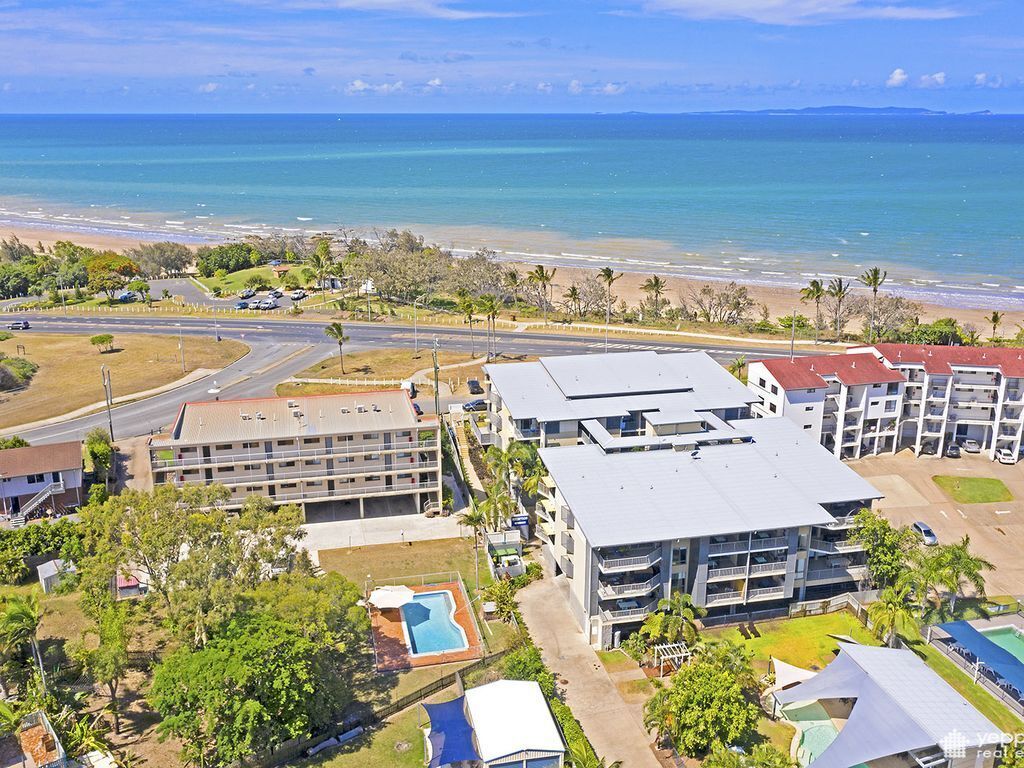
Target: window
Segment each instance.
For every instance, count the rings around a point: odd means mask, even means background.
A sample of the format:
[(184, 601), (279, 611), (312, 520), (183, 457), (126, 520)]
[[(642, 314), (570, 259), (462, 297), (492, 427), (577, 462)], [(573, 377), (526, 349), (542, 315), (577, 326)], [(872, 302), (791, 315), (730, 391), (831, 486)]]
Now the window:
[(763, 389), (766, 388), (766, 381), (764, 378), (760, 378), (758, 382), (759, 387)]
[(774, 395), (778, 394), (779, 390), (777, 385), (773, 384), (771, 386), (771, 393)]
[(776, 404), (772, 403), (770, 404), (769, 405), (769, 409), (771, 413), (776, 413), (777, 409)]
[(259, 470), (262, 466), (258, 464), (243, 464), (243, 470), (248, 471), (252, 471)]
[(343, 435), (336, 438), (340, 441), (345, 442), (351, 442), (353, 439), (353, 435)]
[(233, 447), (232, 444), (219, 444), (215, 446), (215, 450), (220, 451), (227, 451), (232, 450)]
[(899, 393), (899, 383), (888, 383), (886, 395), (895, 395)]
[(283, 468), (292, 467), (296, 465), (296, 461), (288, 461), (286, 462), (282, 462), (279, 466)]
[(363, 440), (379, 440), (379, 433), (367, 433), (362, 435)]
[(809, 412), (813, 410), (815, 406), (811, 405), (807, 405), (806, 407), (805, 405), (805, 411)]
[(364, 456), (364, 461), (376, 461), (380, 459), (380, 454), (375, 453), (371, 453)]
[(545, 424), (545, 432), (548, 434), (555, 434), (561, 431), (560, 421), (550, 421)]
[(242, 442), (242, 448), (245, 449), (259, 448), (259, 442)]
[(812, 394), (816, 392), (816, 389), (812, 388), (805, 391), (809, 394)]
[(304, 438), (302, 442), (305, 445), (315, 444), (319, 444), (321, 438)]
[(278, 446), (289, 446), (294, 445), (294, 441), (292, 440), (278, 440), (277, 443)]
[(895, 412), (897, 407), (897, 403), (894, 399), (885, 403), (885, 412), (890, 413)]
[(672, 564), (675, 565), (685, 564), (687, 559), (687, 548), (678, 548), (673, 550)]
[(873, 400), (871, 401), (870, 402), (870, 406), (875, 407), (879, 405), (881, 401), (877, 400)]
[(311, 460), (307, 460), (304, 462), (305, 466), (317, 466), (321, 464), (321, 460), (319, 459), (315, 459)]
[(369, 482), (375, 482), (380, 480), (381, 479), (379, 475), (368, 475), (365, 479)]
[(292, 489), (297, 487), (297, 483), (285, 483), (278, 486), (282, 489)]
[(807, 424), (808, 425), (804, 425), (803, 429), (806, 430), (808, 430), (812, 429), (813, 425)]
[(32, 474), (28, 475), (26, 479), (29, 484), (32, 484), (44, 482), (45, 478), (45, 475), (40, 473), (41, 474)]

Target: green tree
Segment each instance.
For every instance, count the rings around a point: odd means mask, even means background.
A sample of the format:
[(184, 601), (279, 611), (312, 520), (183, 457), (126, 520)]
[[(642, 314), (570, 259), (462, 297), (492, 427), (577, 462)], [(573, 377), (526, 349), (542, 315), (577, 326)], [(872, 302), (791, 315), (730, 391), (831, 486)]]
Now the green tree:
[(533, 643), (526, 643), (509, 651), (502, 661), (502, 678), (513, 680), (534, 681), (538, 683), (545, 696), (549, 699), (555, 698), (555, 676), (544, 664), (540, 651)]
[(662, 301), (662, 297), (667, 287), (666, 283), (660, 276), (655, 275), (646, 280), (641, 286), (641, 290), (647, 295), (653, 309), (655, 317), (661, 317)]
[(306, 258), (303, 270), (308, 279), (313, 281), (321, 293), (322, 299), (326, 301), (326, 287), (329, 279), (337, 276), (341, 267), (332, 254), (329, 240), (323, 237), (317, 241), (315, 251)]
[(985, 318), (991, 325), (992, 331), (991, 339), (995, 341), (998, 337), (998, 327), (1004, 321), (1005, 313), (993, 310), (990, 315)]
[(623, 762), (618, 760), (610, 762), (605, 757), (597, 756), (587, 742), (573, 741), (569, 746), (565, 764), (567, 768), (621, 768)]
[(745, 355), (740, 355), (732, 360), (727, 368), (728, 372), (743, 383), (745, 376), (745, 371), (747, 367), (747, 359)]
[(462, 291), (458, 297), (456, 305), (456, 309), (465, 319), (469, 326), (469, 330), (471, 349), (471, 356), (475, 358), (475, 345), (473, 329), (473, 325), (476, 319), (475, 314), (477, 310), (477, 302), (468, 292)]
[(327, 337), (333, 340), (337, 343), (339, 351), (339, 358), (342, 376), (345, 376), (344, 359), (344, 343), (350, 340), (348, 335), (346, 335), (344, 327), (340, 322), (334, 322), (325, 327), (324, 332)]
[(110, 704), (114, 734), (120, 734), (120, 711), (119, 688), (129, 668), (128, 647), (132, 640), (135, 629), (134, 604), (127, 602), (113, 602), (104, 606), (96, 613), (95, 626), (86, 636), (94, 638), (95, 644), (83, 644), (74, 654), (85, 670), (94, 680), (105, 688)]
[(496, 352), (494, 349), (495, 343), (495, 322), (501, 310), (502, 304), (494, 294), (487, 293), (480, 296), (477, 302), (477, 310), (486, 319), (487, 347), (486, 357), (488, 362)]
[(91, 345), (97, 348), (99, 352), (112, 351), (113, 347), (114, 336), (111, 334), (105, 334), (92, 335), (89, 340)]
[(151, 288), (148, 282), (141, 278), (137, 278), (128, 282), (126, 286), (127, 290), (132, 291), (140, 295), (143, 300), (149, 305), (152, 305)]
[(913, 617), (909, 602), (909, 586), (889, 586), (882, 590), (877, 601), (868, 606), (868, 617), (872, 625), (875, 635), (891, 647), (895, 644), (896, 633), (913, 624)]
[(731, 749), (719, 741), (712, 746), (710, 751), (701, 763), (702, 768), (793, 768), (795, 764), (788, 754), (783, 752), (770, 743), (755, 744), (748, 755)]
[(955, 611), (956, 601), (965, 583), (971, 584), (979, 598), (985, 596), (985, 578), (982, 572), (994, 570), (995, 566), (990, 561), (970, 551), (970, 538), (966, 534), (958, 543), (943, 546), (940, 551), (943, 575), (943, 583), (950, 591), (950, 607), (951, 613)]
[(481, 532), (485, 529), (487, 522), (486, 516), (475, 506), (470, 506), (462, 513), (457, 518), (460, 525), (468, 527), (473, 531), (474, 545), (474, 559), (475, 573), (474, 590), (480, 589), (479, 564), (479, 548)]
[(4, 450), (14, 448), (29, 447), (30, 443), (22, 437), (16, 435), (0, 438), (0, 450)]
[(843, 322), (844, 317), (842, 308), (844, 303), (849, 299), (851, 288), (850, 284), (839, 277), (836, 277), (831, 280), (825, 294), (832, 299), (834, 308), (833, 315), (836, 337), (837, 339), (841, 338)]
[(694, 644), (698, 637), (697, 621), (707, 615), (706, 609), (694, 603), (690, 594), (680, 591), (673, 591), (670, 597), (659, 599), (657, 611), (648, 615), (639, 632), (649, 637), (652, 643), (676, 643), (682, 641), (690, 645)]
[(536, 267), (528, 273), (526, 278), (528, 282), (535, 285), (539, 288), (540, 292), (544, 323), (547, 324), (548, 318), (548, 310), (551, 304), (548, 294), (552, 289), (553, 280), (558, 269), (547, 270), (543, 265), (536, 265)]
[(509, 298), (514, 302), (518, 302), (523, 286), (523, 279), (519, 272), (516, 268), (511, 268), (502, 273), (500, 281), (502, 286), (508, 293)]
[(244, 287), (256, 291), (260, 291), (268, 289), (270, 286), (270, 282), (266, 275), (257, 273), (251, 275), (245, 280)]
[(47, 680), (38, 640), (38, 630), (42, 615), (42, 610), (35, 592), (25, 595), (11, 595), (0, 610), (0, 643), (8, 654), (26, 645), (30, 647), (33, 658), (38, 667), (42, 689), (45, 695), (47, 687)]
[(876, 327), (876, 309), (878, 293), (879, 290), (886, 280), (887, 276), (887, 272), (877, 267), (871, 267), (864, 272), (858, 279), (861, 283), (872, 291), (872, 295), (870, 315), (869, 334), (868, 342), (873, 343), (875, 339)]
[(84, 449), (90, 460), (94, 469), (102, 480), (106, 481), (113, 463), (113, 449), (108, 432), (99, 426), (90, 430), (86, 435), (84, 441)]
[(518, 609), (515, 597), (516, 589), (515, 583), (510, 579), (498, 579), (486, 587), (483, 591), (484, 600), (495, 603), (495, 614), (505, 623), (511, 623), (515, 617)]
[(825, 287), (821, 280), (817, 279), (812, 279), (806, 287), (800, 290), (801, 302), (805, 303), (809, 302), (813, 302), (815, 307), (815, 344), (819, 343), (819, 334), (822, 324), (821, 303), (827, 294)]
[(914, 544), (914, 538), (907, 528), (894, 528), (888, 520), (865, 508), (855, 516), (855, 525), (851, 533), (851, 538), (862, 545), (865, 550), (868, 569), (872, 582), (880, 588), (895, 584), (904, 570), (909, 552)]

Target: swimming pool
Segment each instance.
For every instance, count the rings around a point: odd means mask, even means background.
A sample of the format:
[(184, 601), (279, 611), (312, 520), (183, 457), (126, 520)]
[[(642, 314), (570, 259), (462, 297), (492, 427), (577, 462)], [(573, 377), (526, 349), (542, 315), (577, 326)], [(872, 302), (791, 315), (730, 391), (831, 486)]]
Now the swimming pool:
[(411, 602), (405, 604), (401, 609), (407, 644), (411, 655), (417, 656), (464, 650), (469, 647), (465, 631), (455, 620), (455, 598), (449, 590), (414, 594)]
[(1024, 638), (1018, 628), (1013, 626), (1006, 626), (988, 630), (982, 630), (982, 634), (993, 643), (1007, 651), (1024, 664)]
[[(784, 717), (796, 727), (798, 732), (794, 739), (799, 739), (795, 755), (800, 766), (806, 767), (820, 756), (836, 738), (838, 731), (824, 707), (820, 703), (815, 702), (800, 706), (789, 706), (782, 709)], [(863, 764), (855, 768), (867, 768)]]

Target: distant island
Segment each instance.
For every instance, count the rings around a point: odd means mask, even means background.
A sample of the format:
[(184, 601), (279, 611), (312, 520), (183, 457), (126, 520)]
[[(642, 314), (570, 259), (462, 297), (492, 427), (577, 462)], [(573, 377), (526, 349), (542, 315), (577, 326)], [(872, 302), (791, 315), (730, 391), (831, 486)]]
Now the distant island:
[[(741, 115), (805, 115), (850, 116), (862, 115), (879, 116), (945, 116), (961, 114), (966, 114), (909, 107), (864, 107), (838, 105), (834, 106), (810, 107), (792, 109), (734, 110), (726, 110), (706, 112), (696, 112), (690, 114)], [(971, 115), (992, 115), (989, 110), (967, 113)]]

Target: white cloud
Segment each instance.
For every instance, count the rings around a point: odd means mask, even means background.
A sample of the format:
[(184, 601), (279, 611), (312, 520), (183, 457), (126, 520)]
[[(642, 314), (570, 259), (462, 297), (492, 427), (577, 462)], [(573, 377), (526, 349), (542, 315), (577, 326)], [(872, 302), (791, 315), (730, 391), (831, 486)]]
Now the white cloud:
[(361, 79), (357, 79), (350, 82), (345, 89), (346, 94), (351, 95), (373, 94), (378, 95), (386, 95), (404, 90), (404, 85), (401, 80), (391, 83), (371, 84)]
[(881, 1), (877, 0), (639, 0), (646, 11), (663, 12), (703, 19), (742, 20), (778, 25), (816, 24), (859, 19), (904, 20), (938, 20), (958, 17), (965, 14), (952, 7), (931, 7), (909, 4), (904, 0)]
[(549, 82), (539, 82), (536, 86), (536, 90), (541, 93), (548, 94), (552, 93), (553, 89), (553, 85)]
[(409, 16), (420, 16), (451, 20), (521, 17), (522, 13), (489, 10), (485, 9), (469, 10), (457, 7), (459, 0), (448, 2), (441, 0), (233, 0), (237, 3), (245, 5), (266, 6), (278, 9), (299, 11), (320, 10), (349, 10), (373, 13), (378, 12), (386, 12)]
[(583, 93), (584, 89), (582, 82), (574, 78), (568, 85), (567, 89), (569, 94), (574, 95), (579, 95)]
[(443, 87), (443, 81), (439, 78), (436, 77), (429, 80), (426, 84), (428, 88), (435, 89)]
[(930, 75), (927, 74), (920, 77), (919, 82), (920, 87), (925, 88), (936, 88), (943, 87), (946, 82), (946, 73), (941, 71)]
[(199, 85), (197, 89), (200, 93), (208, 94), (212, 93), (218, 90), (219, 86), (217, 83), (209, 82)]
[(1003, 86), (1003, 81), (1002, 77), (998, 75), (992, 76), (984, 72), (974, 74), (974, 85), (977, 87), (999, 88)]
[(866, 83), (864, 81), (855, 78), (850, 82), (850, 87), (854, 89), (858, 89), (866, 87)]
[(13, 84), (10, 82), (5, 82), (0, 87), (0, 91), (7, 93), (13, 91)]
[(609, 82), (600, 88), (599, 92), (604, 95), (608, 95), (613, 96), (622, 94), (626, 89), (626, 85), (623, 83), (615, 83)]
[(247, 91), (255, 91), (256, 87), (256, 83), (248, 83), (245, 87), (246, 92)]
[(908, 76), (905, 70), (901, 68), (896, 68), (890, 74), (885, 83), (887, 88), (896, 88), (904, 86), (908, 80)]

